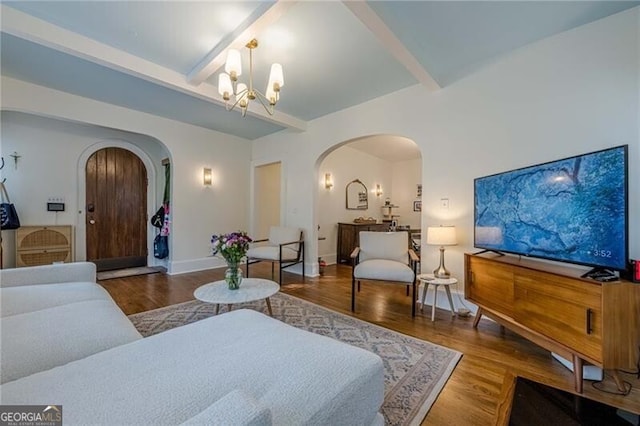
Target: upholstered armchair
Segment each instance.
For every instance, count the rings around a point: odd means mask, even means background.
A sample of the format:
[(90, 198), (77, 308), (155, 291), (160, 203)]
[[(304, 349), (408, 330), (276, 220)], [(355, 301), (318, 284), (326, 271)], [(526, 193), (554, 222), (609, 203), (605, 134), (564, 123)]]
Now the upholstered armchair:
[(271, 279), (274, 280), (274, 265), (278, 262), (279, 268), (279, 284), (282, 285), (282, 271), (287, 268), (296, 264), (302, 263), (302, 272), (303, 280), (305, 275), (304, 254), (304, 242), (303, 233), (300, 228), (273, 226), (270, 228), (269, 239), (254, 240), (251, 247), (247, 252), (247, 259), (246, 274), (249, 278), (249, 264), (264, 261), (271, 262)]
[(360, 246), (355, 248), (351, 255), (353, 265), (352, 276), (352, 289), (351, 310), (355, 312), (355, 301), (356, 293), (360, 291), (360, 281), (381, 281), (399, 284), (407, 286), (407, 295), (409, 285), (413, 286), (412, 297), (412, 316), (415, 316), (417, 295), (416, 282), (416, 267), (419, 259), (413, 250), (409, 248), (408, 232), (374, 232), (364, 231), (359, 233)]

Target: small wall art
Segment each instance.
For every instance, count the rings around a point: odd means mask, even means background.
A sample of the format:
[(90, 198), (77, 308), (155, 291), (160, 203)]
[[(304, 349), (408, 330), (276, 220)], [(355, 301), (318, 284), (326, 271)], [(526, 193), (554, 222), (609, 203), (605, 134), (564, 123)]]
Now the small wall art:
[(416, 187), (417, 185), (417, 190), (416, 197), (420, 198), (422, 194), (422, 184), (417, 184)]
[(419, 200), (413, 202), (413, 211), (416, 212), (421, 212), (421, 201)]

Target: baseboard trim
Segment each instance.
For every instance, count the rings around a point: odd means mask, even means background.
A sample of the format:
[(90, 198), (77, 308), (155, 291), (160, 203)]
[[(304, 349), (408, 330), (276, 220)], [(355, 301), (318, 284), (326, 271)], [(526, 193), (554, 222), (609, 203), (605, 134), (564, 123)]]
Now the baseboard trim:
[(224, 260), (214, 257), (206, 257), (208, 258), (193, 259), (181, 261), (172, 261), (168, 262), (167, 275), (176, 275), (193, 272), (224, 267), (226, 267)]

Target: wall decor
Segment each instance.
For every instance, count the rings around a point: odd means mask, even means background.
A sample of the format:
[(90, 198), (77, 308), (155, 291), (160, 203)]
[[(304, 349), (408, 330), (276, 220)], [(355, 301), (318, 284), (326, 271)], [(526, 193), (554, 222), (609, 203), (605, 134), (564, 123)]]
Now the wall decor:
[(421, 201), (414, 201), (413, 204), (413, 211), (416, 212), (421, 212)]
[(351, 210), (368, 210), (368, 191), (366, 187), (359, 179), (355, 179), (346, 186), (346, 209)]
[(417, 187), (417, 193), (416, 197), (420, 198), (422, 195), (422, 184), (418, 184), (416, 185)]

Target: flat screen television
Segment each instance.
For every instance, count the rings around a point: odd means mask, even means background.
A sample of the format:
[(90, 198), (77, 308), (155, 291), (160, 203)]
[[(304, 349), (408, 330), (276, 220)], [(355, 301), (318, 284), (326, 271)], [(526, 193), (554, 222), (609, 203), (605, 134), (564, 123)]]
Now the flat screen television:
[(625, 270), (627, 266), (628, 248), (628, 146), (625, 145), (475, 179), (474, 184), (475, 205), (474, 210), (474, 246), (484, 250), (528, 256), (588, 266), (597, 271)]

